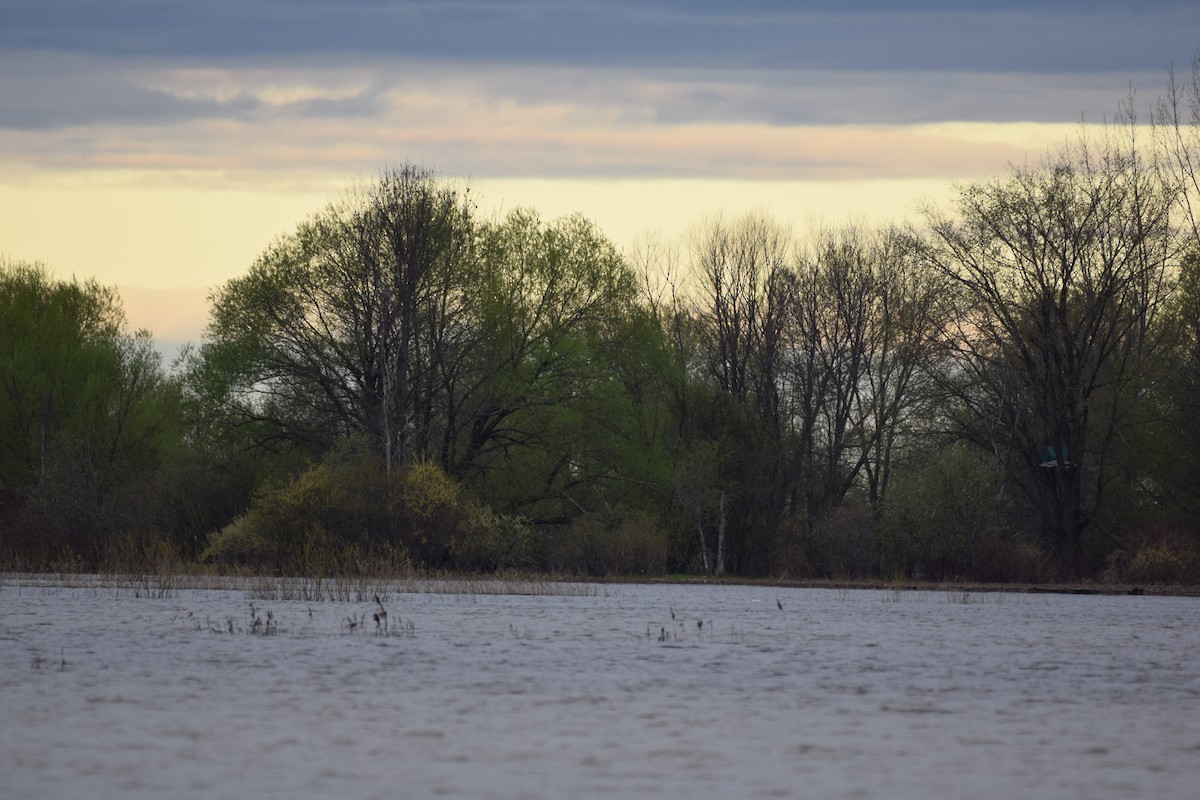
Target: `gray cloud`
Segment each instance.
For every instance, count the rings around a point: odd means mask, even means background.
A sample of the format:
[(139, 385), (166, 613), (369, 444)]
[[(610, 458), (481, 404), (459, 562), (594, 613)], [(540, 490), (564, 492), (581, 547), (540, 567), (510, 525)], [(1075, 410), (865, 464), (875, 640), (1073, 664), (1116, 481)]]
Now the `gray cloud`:
[[(388, 120), (399, 110), (411, 126), (433, 126), (466, 98), (486, 110), (508, 105), (529, 114), (555, 107), (574, 109), (576, 123), (603, 117), (625, 125), (748, 124), (776, 126), (870, 124), (912, 124), (950, 120), (987, 122), (1008, 121), (1072, 122), (1111, 118), (1131, 81), (1152, 96), (1165, 77), (1161, 70), (1134, 75), (1118, 73), (987, 73), (934, 71), (661, 69), (561, 67), (415, 61), (363, 63), (361, 59), (334, 60), (332, 65), (305, 66), (289, 59), (264, 68), (235, 62), (224, 68), (182, 68), (165, 59), (0, 54), (0, 130), (26, 131), (101, 126), (152, 126), (226, 119), (251, 124), (282, 120)], [(416, 94), (428, 101), (416, 110), (394, 106)]]
[(242, 95), (219, 101), (207, 98), (184, 98), (162, 90), (140, 86), (119, 74), (81, 70), (73, 74), (48, 75), (16, 79), (9, 73), (0, 74), (0, 105), (4, 109), (0, 127), (15, 130), (31, 130), (112, 123), (135, 124), (159, 124), (219, 117), (247, 117), (261, 106), (254, 98)]
[(907, 3), (845, 2), (688, 1), (520, 0), (477, 2), (381, 2), (377, 0), (207, 0), (198, 3), (155, 0), (8, 0), (0, 14), (0, 48), (65, 51), (104, 55), (191, 58), (290, 57), (329, 54), (564, 65), (763, 69), (1037, 71), (1138, 71), (1184, 56), (1196, 45), (1195, 4), (1184, 0), (1145, 0), (1141, 2), (1010, 2), (1000, 6), (984, 0), (927, 0)]
[[(274, 116), (305, 118), (365, 118), (379, 112), (381, 85), (371, 85), (351, 92), (337, 91), (335, 96), (300, 97), (288, 101), (266, 103), (246, 86), (220, 91), (205, 86), (202, 78), (190, 82), (197, 85), (172, 86), (174, 72), (188, 72), (187, 67), (165, 59), (98, 57), (73, 54), (0, 52), (0, 130), (36, 130), (91, 125), (154, 125), (216, 119), (252, 121)], [(298, 70), (287, 65), (272, 72), (283, 77), (298, 71), (320, 74), (322, 70)]]
[(932, 71), (800, 70), (795, 71), (686, 69), (644, 71), (632, 70), (496, 70), (476, 73), (463, 67), (454, 73), (464, 80), (474, 80), (489, 97), (510, 98), (524, 105), (567, 103), (623, 109), (630, 119), (641, 118), (663, 124), (713, 123), (787, 125), (910, 124), (944, 121), (1007, 122), (1096, 122), (1113, 116), (1132, 82), (1152, 97), (1165, 79), (1165, 69), (1136, 73), (1004, 73)]
[[(184, 154), (198, 164), (313, 157), (313, 141), (327, 135), (340, 146), (329, 158), (367, 159), (390, 147), (399, 159), (420, 152), (476, 174), (528, 172), (528, 154), (502, 137), (546, 133), (536, 152), (539, 174), (672, 173), (721, 168), (711, 153), (681, 164), (638, 153), (618, 154), (616, 131), (699, 126), (900, 125), (944, 121), (1072, 122), (1110, 118), (1131, 81), (1150, 97), (1159, 90), (1169, 58), (1184, 61), (1199, 43), (1191, 2), (1152, 0), (1132, 9), (1127, 2), (1016, 2), (998, 9), (983, 0), (918, 0), (899, 7), (883, 0), (793, 3), (746, 0), (736, 6), (719, 0), (525, 0), (474, 2), (335, 0), (6, 0), (0, 8), (0, 128), (11, 152), (52, 163), (86, 164), (94, 151), (114, 159), (126, 144), (158, 165)], [(471, 125), (513, 129), (487, 142)], [(608, 153), (585, 158), (591, 147)]]

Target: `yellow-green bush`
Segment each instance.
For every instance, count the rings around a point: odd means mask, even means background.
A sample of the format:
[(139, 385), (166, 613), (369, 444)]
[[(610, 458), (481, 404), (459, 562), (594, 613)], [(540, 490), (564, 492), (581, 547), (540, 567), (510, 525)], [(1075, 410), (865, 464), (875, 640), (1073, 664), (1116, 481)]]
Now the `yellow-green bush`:
[(1193, 585), (1200, 580), (1200, 557), (1195, 548), (1168, 541), (1146, 542), (1138, 550), (1123, 571), (1122, 577), (1127, 583), (1173, 585)]
[(1161, 520), (1150, 519), (1143, 522), (1140, 529), (1132, 534), (1124, 547), (1109, 555), (1104, 580), (1111, 583), (1152, 584), (1170, 585), (1175, 584), (1193, 585), (1200, 581), (1200, 546), (1189, 532), (1175, 524)]
[(471, 497), (456, 481), (434, 464), (425, 462), (387, 471), (379, 458), (371, 454), (338, 452), (308, 468), (288, 483), (264, 488), (244, 515), (211, 536), (202, 559), (269, 567), (282, 572), (315, 575), (398, 568), (413, 565), (431, 568), (493, 569), (519, 565), (527, 535), (521, 523), (495, 514)]
[(1186, 558), (1165, 543), (1144, 545), (1136, 554), (1129, 565), (1126, 576), (1131, 583), (1171, 584), (1184, 582), (1189, 570)]
[(403, 537), (419, 562), (432, 566), (448, 565), (451, 555), (451, 539), (470, 513), (469, 503), (464, 500), (461, 487), (439, 467), (431, 462), (420, 462), (405, 468), (399, 478), (396, 511), (403, 530)]
[(275, 549), (262, 524), (255, 517), (259, 515), (256, 509), (240, 516), (226, 526), (210, 536), (207, 545), (200, 555), (201, 560), (229, 564), (262, 564), (268, 562)]
[(459, 570), (473, 572), (488, 572), (512, 569), (527, 569), (533, 567), (533, 534), (529, 526), (520, 518), (499, 514), (481, 503), (471, 502), (468, 507), (468, 514), (460, 523), (451, 538), (450, 548), (454, 567)]

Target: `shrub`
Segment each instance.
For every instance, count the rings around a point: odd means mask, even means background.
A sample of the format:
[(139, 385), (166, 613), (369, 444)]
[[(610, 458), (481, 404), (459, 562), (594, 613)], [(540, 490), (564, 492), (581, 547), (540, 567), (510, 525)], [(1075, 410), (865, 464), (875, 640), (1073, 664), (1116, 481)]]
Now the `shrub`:
[(1005, 506), (1001, 498), (1002, 474), (987, 455), (962, 445), (952, 445), (930, 456), (924, 464), (896, 475), (886, 499), (879, 527), (882, 574), (939, 580), (970, 579), (1003, 581), (1040, 579), (1045, 569), (1040, 551), (1007, 524)]
[(870, 508), (864, 503), (856, 502), (852, 499), (826, 513), (812, 528), (807, 540), (806, 554), (812, 569), (819, 577), (852, 579), (867, 577), (875, 573), (879, 564), (878, 547), (874, 530), (875, 525)]
[(526, 569), (533, 566), (533, 536), (530, 528), (521, 518), (501, 515), (481, 503), (471, 502), (468, 508), (468, 514), (460, 523), (452, 536), (450, 547), (453, 564), (457, 570), (472, 572), (489, 572), (512, 569)]
[(1183, 531), (1163, 523), (1150, 523), (1140, 532), (1128, 550), (1118, 550), (1111, 555), (1104, 578), (1107, 582), (1145, 584), (1194, 584), (1200, 581), (1200, 550), (1190, 536)]
[(405, 469), (399, 479), (399, 495), (396, 508), (403, 531), (402, 536), (419, 562), (432, 566), (442, 566), (450, 563), (453, 537), (471, 513), (470, 505), (464, 498), (460, 486), (439, 467), (431, 462), (419, 462)]
[(1129, 566), (1127, 576), (1129, 581), (1139, 583), (1168, 584), (1185, 582), (1189, 570), (1186, 558), (1165, 543), (1145, 545), (1138, 551)]
[(265, 525), (252, 517), (262, 514), (257, 508), (240, 516), (210, 537), (207, 545), (200, 555), (200, 560), (229, 564), (259, 565), (268, 562), (275, 548), (265, 530)]
[(403, 568), (414, 564), (428, 568), (494, 569), (521, 564), (527, 533), (520, 521), (502, 517), (485, 508), (435, 464), (424, 462), (387, 472), (379, 458), (371, 454), (337, 451), (284, 484), (262, 488), (247, 512), (211, 536), (201, 557), (206, 560), (273, 568), (277, 571), (315, 576)]
[(671, 551), (669, 535), (655, 517), (644, 512), (622, 508), (607, 511), (580, 515), (566, 525), (543, 533), (540, 544), (542, 561), (550, 571), (596, 575), (660, 574), (666, 570)]

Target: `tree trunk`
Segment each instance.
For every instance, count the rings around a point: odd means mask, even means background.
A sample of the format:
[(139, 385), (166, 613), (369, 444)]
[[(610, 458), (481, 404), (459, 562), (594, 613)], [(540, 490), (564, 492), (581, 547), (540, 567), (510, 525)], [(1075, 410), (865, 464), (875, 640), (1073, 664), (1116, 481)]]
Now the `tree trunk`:
[(726, 516), (725, 511), (725, 494), (723, 490), (720, 495), (719, 515), (718, 524), (718, 534), (715, 575), (723, 575), (725, 571), (724, 559), (725, 549)]

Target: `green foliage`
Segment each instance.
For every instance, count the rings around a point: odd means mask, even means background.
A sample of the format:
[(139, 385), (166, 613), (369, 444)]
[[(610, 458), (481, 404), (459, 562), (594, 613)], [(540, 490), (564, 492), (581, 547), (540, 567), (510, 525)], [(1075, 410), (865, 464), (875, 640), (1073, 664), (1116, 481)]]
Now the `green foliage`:
[(0, 484), (8, 487), (33, 484), (44, 469), (49, 448), (62, 438), (86, 432), (98, 419), (120, 369), (118, 342), (124, 322), (114, 291), (93, 283), (63, 282), (53, 279), (46, 268), (36, 265), (0, 263), (0, 391), (5, 399), (0, 408), (0, 478)]
[(248, 272), (214, 292), (212, 318), (202, 346), (188, 364), (189, 385), (216, 425), (243, 427), (258, 448), (293, 447), (318, 458), (342, 436), (360, 436), (391, 463), (418, 460), (438, 452), (445, 430), (435, 411), (442, 408), (456, 383), (458, 367), (473, 342), (458, 329), (465, 319), (474, 226), (470, 198), (424, 169), (408, 164), (384, 172), (374, 184), (361, 186), (269, 247)]
[[(534, 495), (544, 494), (545, 483), (554, 484), (559, 465), (564, 458), (580, 460), (579, 422), (602, 406), (605, 425), (619, 424), (608, 411), (621, 412), (609, 404), (614, 349), (633, 310), (632, 277), (619, 254), (594, 224), (576, 215), (544, 224), (533, 212), (518, 209), (499, 222), (479, 227), (468, 302), (474, 324), (469, 338), (474, 344), (460, 371), (461, 404), (448, 410), (453, 418), (444, 466), (457, 474), (479, 479), (484, 493), (516, 508), (530, 498), (509, 490), (527, 486)], [(502, 464), (504, 487), (489, 484)], [(523, 474), (511, 485), (514, 464), (520, 464)]]
[(199, 555), (199, 560), (231, 565), (260, 565), (268, 563), (274, 554), (275, 548), (262, 521), (258, 512), (252, 511), (236, 518), (211, 536), (206, 546)]
[[(313, 466), (288, 483), (262, 491), (245, 519), (227, 530), (232, 552), (247, 528), (276, 545), (276, 568), (295, 561), (305, 543), (325, 538), (336, 548), (358, 541), (386, 542), (421, 566), (491, 569), (537, 562), (536, 547), (521, 519), (561, 525), (621, 502), (644, 508), (660, 502), (670, 478), (670, 414), (662, 393), (662, 373), (671, 356), (660, 327), (636, 305), (633, 276), (621, 256), (594, 224), (575, 214), (546, 224), (527, 209), (485, 225), (473, 220), (469, 205), (431, 174), (406, 165), (314, 218), (271, 247), (248, 273), (218, 291), (206, 343), (187, 362), (188, 399), (207, 431), (239, 431), (256, 451), (279, 445), (320, 458), (340, 436), (353, 435), (384, 465), (374, 472), (393, 476), (384, 484), (369, 474), (350, 482), (360, 495), (373, 485), (371, 502), (347, 494), (338, 477)], [(391, 510), (378, 520), (364, 509), (385, 507)]]
[(429, 461), (387, 471), (378, 455), (347, 445), (285, 483), (263, 487), (247, 512), (213, 535), (201, 556), (203, 560), (269, 568), (284, 574), (324, 575), (367, 570), (393, 570), (412, 566), (424, 568), (496, 569), (520, 565), (528, 533), (519, 521), (499, 516), (472, 499), (462, 486)]
[(161, 535), (160, 508), (155, 502), (158, 472), (181, 451), (182, 433), (178, 387), (164, 375), (159, 356), (146, 332), (128, 334), (116, 291), (91, 282), (59, 281), (40, 266), (0, 263), (0, 419), (0, 490), (22, 499), (8, 548), (31, 562), (77, 556), (95, 565), (115, 537), (151, 537)]

